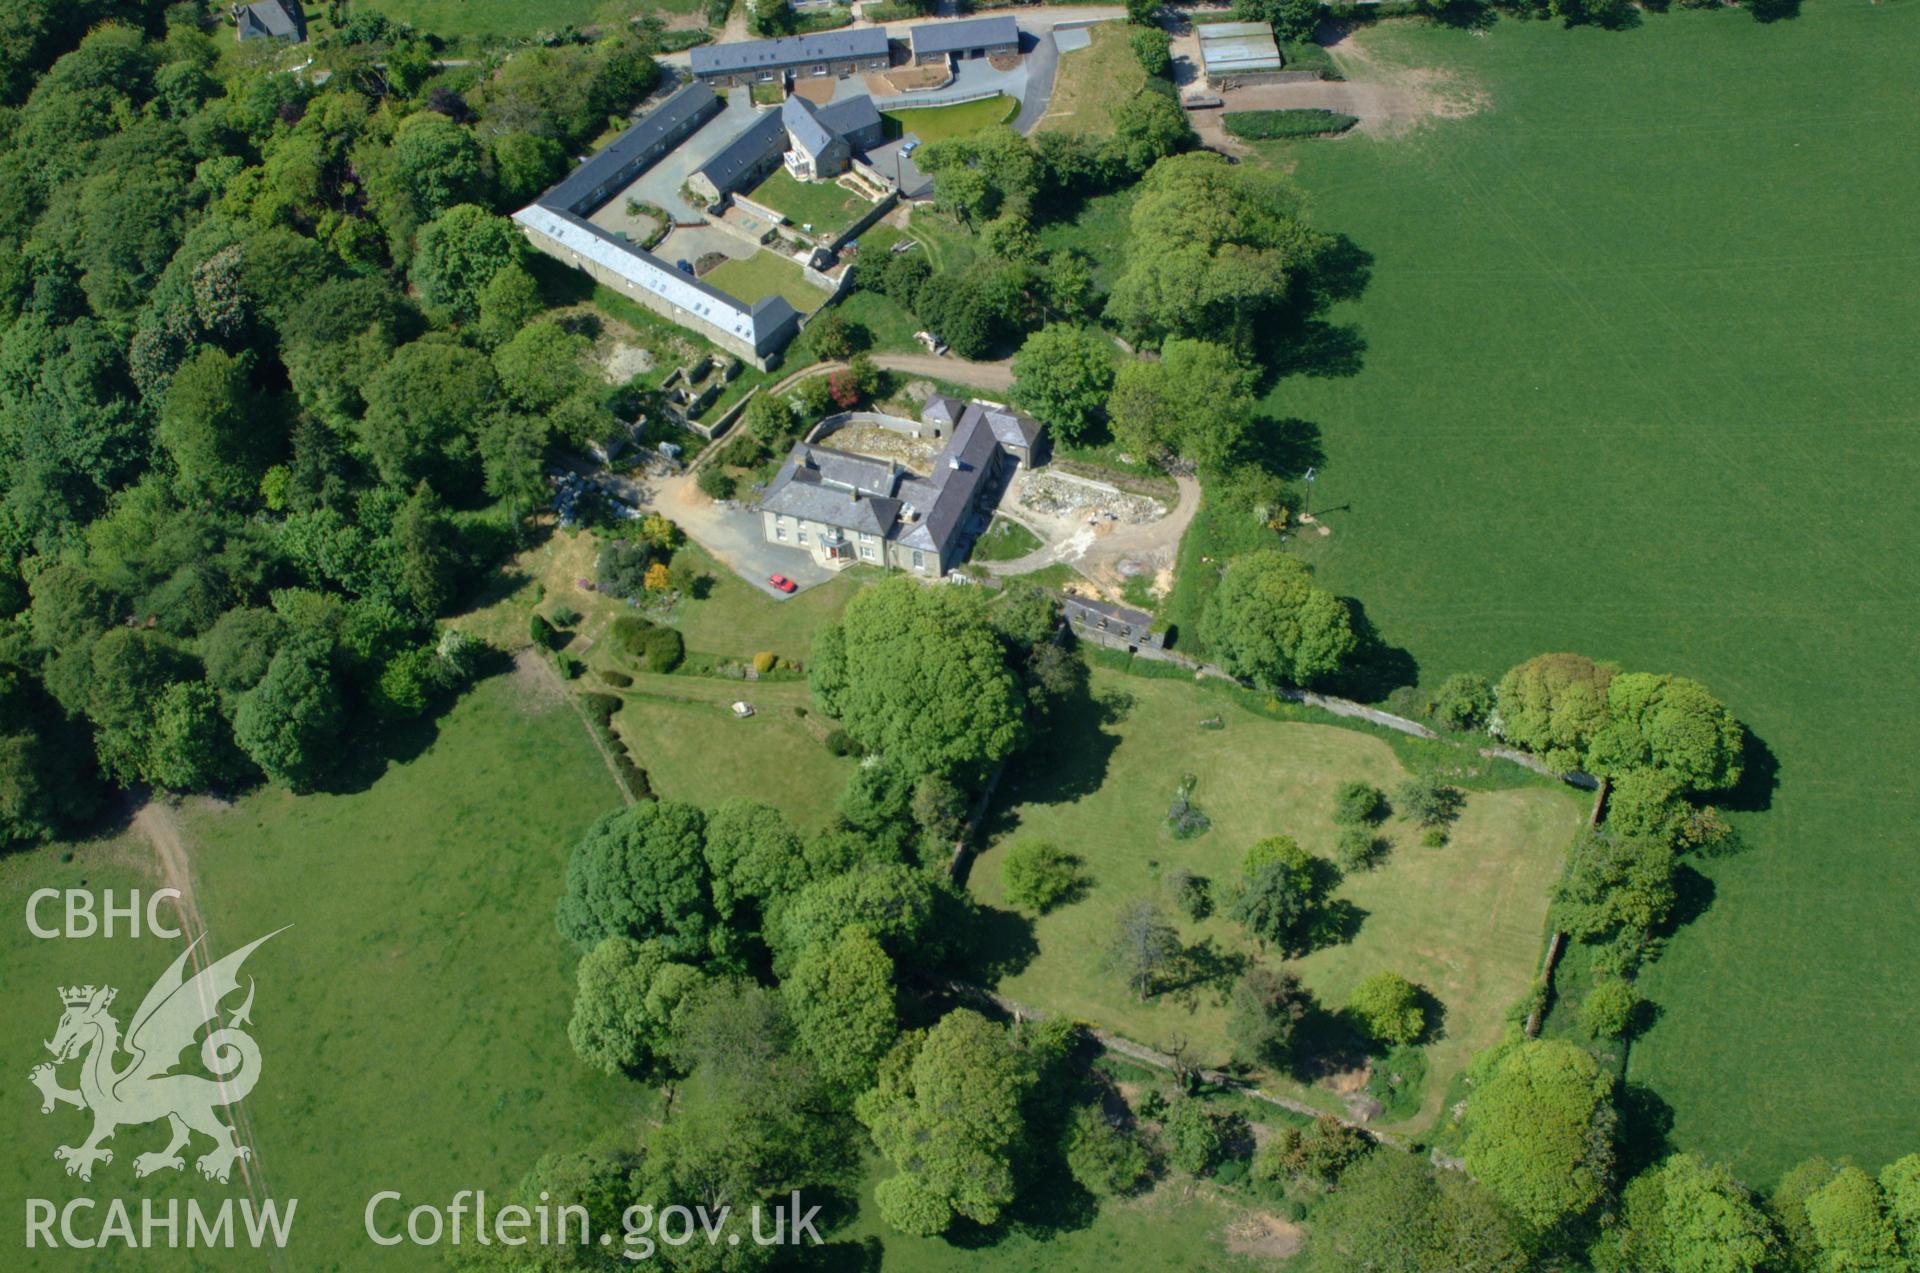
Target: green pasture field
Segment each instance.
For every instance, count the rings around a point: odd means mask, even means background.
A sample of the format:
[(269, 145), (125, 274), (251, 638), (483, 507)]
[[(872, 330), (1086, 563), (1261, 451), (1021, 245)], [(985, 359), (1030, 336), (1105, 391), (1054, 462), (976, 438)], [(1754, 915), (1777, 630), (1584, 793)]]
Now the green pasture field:
[[(1756, 25), (1744, 11), (1671, 12), (1620, 33), (1500, 20), (1482, 37), (1420, 24), (1384, 24), (1359, 36), (1375, 59), (1438, 70), (1481, 108), (1389, 140), (1359, 132), (1338, 145), (1283, 148), (1322, 228), (1345, 233), (1374, 259), (1364, 296), (1329, 316), (1364, 343), (1357, 375), (1284, 378), (1267, 402), (1275, 415), (1311, 421), (1325, 453), (1314, 504), (1333, 534), (1303, 541), (1325, 584), (1361, 600), (1386, 641), (1410, 651), (1426, 687), (1461, 669), (1493, 674), (1534, 653), (1563, 649), (1704, 679), (1751, 728), (1760, 744), (1754, 778), (1732, 803), (1747, 853), (1692, 865), (1690, 921), (1642, 982), (1662, 1015), (1632, 1051), (1627, 1074), (1673, 1107), (1672, 1143), (1725, 1159), (1757, 1186), (1808, 1155), (1852, 1155), (1870, 1169), (1917, 1148), (1913, 994), (1900, 972), (1920, 956), (1920, 857), (1913, 852), (1920, 701), (1920, 564), (1909, 543), (1919, 482), (1920, 262), (1910, 212), (1920, 198), (1920, 119), (1912, 97), (1920, 18), (1915, 7), (1806, 4), (1796, 20)], [(1330, 330), (1320, 349), (1352, 345)]]
[(1047, 110), (1036, 129), (1068, 131), (1096, 137), (1113, 134), (1111, 112), (1117, 105), (1147, 90), (1148, 76), (1130, 46), (1130, 26), (1117, 22), (1104, 22), (1090, 28), (1090, 46), (1062, 54)]
[(454, 40), (470, 37), (526, 37), (571, 26), (580, 27), (611, 25), (649, 14), (665, 16), (698, 12), (701, 0), (486, 0), (356, 0), (356, 6), (381, 12), (393, 20), (407, 22), (419, 30)]
[[(1130, 676), (1102, 669), (1093, 674), (1096, 707), (1062, 724), (1038, 754), (1008, 770), (992, 843), (971, 868), (970, 888), (987, 906), (1006, 910), (999, 873), (1008, 848), (1023, 841), (1050, 841), (1082, 858), (1091, 883), (1085, 896), (1031, 922), (1005, 925), (1009, 938), (994, 956), (1021, 966), (996, 987), (1018, 1002), (1071, 1015), (1163, 1049), (1182, 1037), (1208, 1065), (1227, 1061), (1225, 994), (1232, 975), (1140, 1003), (1104, 962), (1120, 910), (1141, 897), (1158, 900), (1188, 946), (1210, 941), (1221, 962), (1259, 955), (1241, 928), (1220, 914), (1196, 924), (1179, 912), (1163, 882), (1182, 866), (1211, 880), (1216, 893), (1237, 870), (1248, 846), (1267, 835), (1289, 834), (1310, 852), (1331, 858), (1338, 829), (1331, 818), (1334, 791), (1342, 782), (1363, 778), (1391, 794), (1408, 772), (1387, 741), (1346, 727), (1265, 719), (1243, 707), (1220, 684)], [(1364, 914), (1349, 943), (1325, 947), (1292, 964), (1324, 1005), (1338, 1009), (1352, 985), (1375, 971), (1392, 968), (1429, 989), (1446, 1008), (1444, 1029), (1428, 1049), (1435, 1080), (1415, 1125), (1432, 1122), (1447, 1077), (1461, 1069), (1473, 1051), (1499, 1041), (1507, 1010), (1526, 992), (1540, 958), (1548, 892), (1587, 806), (1573, 791), (1518, 779), (1513, 788), (1471, 791), (1447, 846), (1428, 849), (1405, 819), (1389, 819), (1379, 833), (1393, 845), (1380, 867), (1348, 877), (1334, 894)], [(1182, 772), (1198, 776), (1193, 802), (1212, 820), (1210, 831), (1176, 841), (1163, 825)], [(1328, 1094), (1276, 1079), (1275, 1087), (1337, 1107)], [(1030, 957), (1018, 954), (1030, 934)]]
[[(408, 1202), (444, 1205), (459, 1188), (505, 1192), (544, 1151), (581, 1145), (646, 1115), (653, 1099), (647, 1088), (585, 1070), (565, 1039), (575, 954), (552, 920), (567, 856), (581, 831), (620, 799), (581, 722), (550, 682), (525, 672), (488, 679), (350, 793), (301, 796), (265, 789), (228, 806), (195, 799), (179, 814), (212, 947), (222, 954), (286, 924), (244, 967), (258, 984), (251, 1016), (263, 1056), (261, 1083), (246, 1100), (270, 1197), (298, 1200), (288, 1268), (419, 1268), (438, 1259), (416, 1247), (377, 1248), (363, 1236), (362, 1211), (373, 1192), (398, 1189)], [(89, 1186), (63, 1176), (50, 1151), (84, 1133), (80, 1114), (64, 1107), (43, 1118), (23, 1076), (58, 1015), (53, 986), (71, 980), (114, 983), (122, 1025), (181, 945), (159, 940), (34, 941), (17, 919), (4, 927), (7, 1020), (18, 1023), (16, 1099), (7, 1102), (5, 1178), (18, 1196), (213, 1199), (245, 1192), (184, 1175), (134, 1182), (133, 1156), (164, 1143), (164, 1127), (123, 1128)], [(132, 832), (107, 843), (45, 847), (7, 861), (0, 873), (7, 914), (18, 917), (29, 889), (80, 882), (94, 889), (141, 880), (154, 856), (144, 839)], [(70, 1252), (26, 1253), (14, 1234), (0, 1237), (31, 1268), (243, 1267), (241, 1259), (208, 1266), (204, 1254), (162, 1251), (85, 1266)]]
[(1018, 99), (1003, 94), (951, 105), (882, 111), (891, 135), (911, 134), (925, 144), (969, 135), (991, 126), (1010, 122), (1018, 113), (1020, 105)]

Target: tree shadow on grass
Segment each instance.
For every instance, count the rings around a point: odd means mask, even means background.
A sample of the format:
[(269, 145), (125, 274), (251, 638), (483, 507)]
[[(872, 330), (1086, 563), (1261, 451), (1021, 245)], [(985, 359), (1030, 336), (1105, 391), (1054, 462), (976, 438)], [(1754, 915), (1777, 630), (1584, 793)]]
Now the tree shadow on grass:
[(1247, 434), (1231, 460), (1233, 467), (1254, 466), (1282, 478), (1297, 478), (1308, 469), (1325, 464), (1320, 428), (1315, 424), (1295, 416), (1259, 421)]
[(1365, 1064), (1372, 1049), (1372, 1042), (1354, 1020), (1345, 1013), (1315, 1003), (1295, 1027), (1286, 1073), (1298, 1082), (1311, 1084), (1331, 1075), (1350, 1072)]
[(961, 966), (968, 977), (990, 986), (1025, 969), (1038, 954), (1033, 921), (1017, 912), (979, 904), (967, 921), (961, 941)]
[(1777, 756), (1765, 741), (1748, 728), (1743, 752), (1741, 781), (1722, 799), (1710, 802), (1725, 810), (1743, 812), (1761, 812), (1769, 808), (1779, 783), (1780, 768)]
[(1418, 684), (1419, 666), (1410, 651), (1386, 643), (1367, 614), (1364, 604), (1356, 598), (1346, 598), (1358, 646), (1347, 665), (1326, 684), (1330, 693), (1364, 702), (1377, 702), (1386, 698), (1394, 689)]
[(1618, 1179), (1629, 1180), (1646, 1168), (1666, 1158), (1675, 1148), (1671, 1141), (1674, 1119), (1673, 1108), (1650, 1088), (1637, 1083), (1627, 1082), (1621, 1084), (1616, 1102), (1618, 1125), (1616, 1140)]
[(370, 788), (391, 766), (408, 763), (422, 754), (436, 741), (442, 721), (463, 697), (476, 691), (482, 682), (512, 670), (512, 661), (504, 652), (488, 647), (481, 652), (479, 665), (471, 683), (457, 694), (445, 694), (433, 700), (427, 713), (411, 719), (381, 720), (368, 711), (350, 725), (341, 762), (315, 789), (334, 795), (358, 794)]
[(1222, 950), (1210, 936), (1183, 949), (1160, 987), (1160, 993), (1191, 1011), (1198, 1008), (1202, 994), (1211, 991), (1216, 1002), (1223, 1003), (1250, 961), (1244, 953)]
[(983, 842), (1012, 831), (1018, 826), (1013, 810), (1020, 804), (1067, 804), (1097, 792), (1104, 784), (1112, 755), (1120, 738), (1111, 728), (1124, 720), (1131, 706), (1131, 696), (1114, 692), (1096, 694), (1082, 681), (1054, 705), (1044, 735), (1028, 753), (1010, 762), (980, 834)]
[(1676, 867), (1672, 877), (1675, 895), (1675, 900), (1666, 922), (1658, 931), (1658, 935), (1669, 936), (1697, 920), (1709, 910), (1716, 896), (1716, 888), (1712, 880), (1692, 867), (1683, 863)]

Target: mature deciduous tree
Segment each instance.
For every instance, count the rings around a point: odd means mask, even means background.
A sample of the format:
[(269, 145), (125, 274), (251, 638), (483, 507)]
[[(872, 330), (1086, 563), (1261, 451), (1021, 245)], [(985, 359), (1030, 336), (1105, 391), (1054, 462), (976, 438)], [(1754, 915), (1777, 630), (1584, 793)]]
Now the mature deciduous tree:
[(1083, 441), (1098, 420), (1114, 382), (1116, 354), (1109, 340), (1092, 329), (1051, 323), (1029, 336), (1013, 359), (1014, 387), (1011, 399), (1016, 406), (1043, 421), (1066, 443)]
[(608, 936), (625, 935), (640, 941), (657, 940), (666, 953), (679, 960), (703, 955), (712, 918), (703, 848), (705, 818), (695, 806), (673, 801), (647, 801), (604, 815), (592, 825), (574, 849), (567, 868), (566, 892), (557, 909), (560, 931), (587, 950)]
[(809, 674), (816, 700), (864, 746), (911, 773), (977, 774), (1015, 751), (1026, 738), (1022, 697), (979, 597), (966, 589), (929, 589), (905, 578), (864, 590), (849, 604), (840, 623), (824, 629), (816, 644)]
[(1612, 1167), (1615, 1118), (1612, 1102), (1613, 1081), (1584, 1050), (1559, 1040), (1535, 1040), (1518, 1044), (1499, 1057), (1468, 1098), (1465, 1158), (1468, 1170), (1535, 1230), (1547, 1230), (1586, 1211), (1603, 1196)]
[(1225, 669), (1269, 689), (1291, 684), (1311, 685), (1337, 673), (1358, 647), (1346, 602), (1311, 582), (1311, 567), (1296, 557), (1272, 549), (1237, 558), (1229, 565), (1202, 615), (1202, 637)]
[(927, 1198), (940, 1200), (954, 1213), (980, 1224), (993, 1224), (1015, 1196), (1014, 1162), (1027, 1132), (1020, 1105), (1033, 1076), (1003, 1028), (970, 1010), (949, 1012), (935, 1027), (904, 1037), (881, 1064), (877, 1086), (857, 1101), (854, 1110), (880, 1150), (917, 1186), (901, 1186), (910, 1193), (889, 1210), (907, 1210), (922, 1229), (939, 1213)]

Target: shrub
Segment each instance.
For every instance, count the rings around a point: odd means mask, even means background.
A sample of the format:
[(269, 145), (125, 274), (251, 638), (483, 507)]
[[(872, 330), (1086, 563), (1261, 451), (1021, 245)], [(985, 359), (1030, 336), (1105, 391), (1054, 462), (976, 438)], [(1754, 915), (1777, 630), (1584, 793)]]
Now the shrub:
[(1493, 690), (1486, 678), (1470, 673), (1456, 673), (1448, 678), (1436, 693), (1432, 710), (1434, 718), (1446, 728), (1458, 730), (1478, 729), (1487, 721), (1493, 705)]
[(647, 633), (656, 626), (650, 622), (635, 615), (623, 615), (615, 619), (611, 627), (610, 634), (616, 648), (626, 655), (637, 658), (642, 656)]
[(1222, 125), (1229, 134), (1247, 140), (1297, 139), (1335, 135), (1347, 131), (1359, 122), (1357, 117), (1329, 110), (1305, 109), (1230, 111), (1222, 116)]
[(1081, 859), (1048, 842), (1028, 841), (1012, 847), (1003, 862), (1001, 876), (1005, 895), (1010, 901), (1043, 913), (1070, 899), (1084, 887), (1085, 879), (1081, 869)]
[(556, 664), (563, 677), (570, 680), (579, 678), (585, 670), (585, 664), (576, 656), (565, 653), (561, 653), (556, 656)]
[(1382, 842), (1367, 826), (1349, 826), (1342, 831), (1336, 843), (1335, 861), (1345, 872), (1369, 869), (1374, 865), (1382, 847)]
[(695, 484), (702, 493), (715, 500), (729, 500), (736, 494), (737, 484), (734, 478), (713, 464), (701, 470)]
[(555, 610), (550, 620), (555, 627), (566, 629), (571, 628), (580, 622), (582, 616), (580, 612), (572, 607), (563, 605)]
[(598, 729), (604, 732), (610, 730), (611, 719), (621, 708), (622, 700), (616, 696), (599, 693), (590, 693), (582, 696), (581, 701), (583, 709)]
[(1423, 831), (1421, 841), (1424, 846), (1430, 848), (1442, 848), (1449, 842), (1449, 835), (1446, 828), (1436, 826), (1427, 828)]
[(651, 800), (654, 796), (647, 773), (634, 763), (623, 744), (617, 744), (613, 750), (614, 765), (635, 800)]
[(1198, 1098), (1184, 1097), (1173, 1103), (1163, 1124), (1162, 1133), (1169, 1162), (1180, 1170), (1196, 1176), (1207, 1175), (1219, 1163), (1225, 1152), (1225, 1139), (1220, 1121)]
[(1197, 837), (1210, 829), (1210, 819), (1192, 802), (1192, 791), (1197, 782), (1196, 775), (1183, 775), (1169, 808), (1166, 822), (1169, 830), (1176, 840), (1184, 840)]
[(1396, 790), (1395, 801), (1398, 808), (1422, 827), (1437, 828), (1448, 824), (1457, 817), (1464, 798), (1463, 793), (1430, 774), (1411, 777)]
[(1409, 1044), (1418, 1039), (1425, 1027), (1425, 1015), (1419, 988), (1396, 972), (1384, 970), (1366, 978), (1353, 988), (1348, 1000), (1348, 1010), (1375, 1040), (1392, 1044)]
[(841, 757), (861, 755), (862, 749), (845, 729), (836, 728), (825, 736), (824, 745), (831, 754)]
[(619, 688), (630, 687), (633, 683), (633, 677), (623, 672), (609, 669), (599, 672), (600, 679), (607, 684)]
[(1334, 821), (1345, 826), (1355, 826), (1376, 821), (1384, 814), (1385, 794), (1369, 783), (1357, 780), (1344, 783), (1337, 789), (1334, 798)]
[(646, 633), (642, 647), (642, 656), (649, 671), (660, 673), (672, 672), (682, 661), (685, 653), (683, 638), (676, 628), (655, 625)]
[(1618, 1039), (1627, 1033), (1640, 1002), (1638, 995), (1630, 984), (1622, 980), (1611, 979), (1600, 982), (1589, 991), (1580, 1008), (1580, 1025), (1587, 1034), (1596, 1039)]
[(530, 617), (529, 626), (530, 640), (536, 648), (551, 650), (558, 644), (558, 635), (553, 626), (542, 615), (535, 613)]
[(602, 546), (596, 565), (596, 582), (600, 592), (619, 597), (635, 597), (643, 591), (645, 574), (654, 559), (654, 553), (648, 545), (626, 540), (612, 540)]
[(1129, 33), (1129, 39), (1132, 50), (1141, 67), (1150, 77), (1165, 78), (1170, 76), (1172, 67), (1168, 36), (1161, 30), (1154, 27), (1142, 27)]
[(769, 651), (759, 651), (752, 658), (752, 666), (757, 674), (764, 675), (773, 669), (777, 662), (777, 656)]
[(1178, 869), (1169, 876), (1168, 885), (1176, 904), (1187, 917), (1196, 922), (1206, 919), (1212, 913), (1213, 905), (1209, 880), (1184, 867)]
[(1097, 1198), (1113, 1197), (1130, 1193), (1147, 1178), (1149, 1163), (1145, 1147), (1128, 1131), (1111, 1125), (1097, 1105), (1087, 1105), (1075, 1111), (1064, 1141), (1066, 1163), (1073, 1180)]
[(670, 587), (670, 570), (665, 562), (655, 561), (647, 569), (643, 578), (643, 588), (649, 592), (662, 592)]

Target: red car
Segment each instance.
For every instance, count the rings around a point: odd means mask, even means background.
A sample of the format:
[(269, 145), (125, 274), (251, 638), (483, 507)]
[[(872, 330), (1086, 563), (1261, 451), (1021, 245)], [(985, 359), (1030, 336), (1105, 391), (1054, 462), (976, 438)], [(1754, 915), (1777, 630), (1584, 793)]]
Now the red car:
[(776, 574), (770, 576), (769, 582), (775, 588), (784, 593), (793, 593), (796, 589), (796, 584), (790, 579), (782, 574)]

